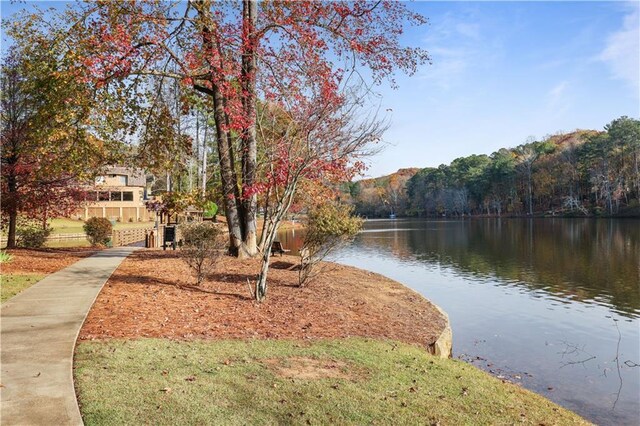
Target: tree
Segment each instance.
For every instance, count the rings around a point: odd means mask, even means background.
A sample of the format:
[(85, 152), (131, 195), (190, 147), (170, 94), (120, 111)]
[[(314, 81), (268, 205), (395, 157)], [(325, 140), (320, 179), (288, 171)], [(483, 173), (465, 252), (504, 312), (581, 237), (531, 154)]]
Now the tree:
[(315, 206), (309, 211), (306, 223), (306, 229), (303, 246), (301, 252), (301, 262), (299, 274), (299, 286), (305, 285), (313, 276), (313, 271), (317, 264), (325, 258), (332, 252), (352, 240), (362, 228), (362, 220), (352, 216), (353, 208), (345, 205), (329, 202), (323, 202), (322, 204)]
[[(428, 61), (426, 51), (402, 46), (399, 41), (405, 24), (424, 24), (424, 18), (409, 11), (403, 3), (391, 1), (363, 2), (316, 2), (306, 1), (284, 2), (270, 1), (214, 2), (206, 0), (193, 0), (186, 2), (107, 2), (91, 3), (74, 12), (72, 19), (81, 24), (72, 26), (71, 36), (96, 87), (111, 94), (133, 93), (148, 86), (146, 76), (160, 76), (177, 80), (184, 87), (201, 93), (209, 99), (214, 120), (224, 209), (229, 230), (230, 250), (234, 254), (251, 256), (257, 254), (256, 219), (257, 194), (253, 190), (258, 179), (256, 117), (258, 98), (271, 102), (283, 102), (282, 95), (290, 99), (292, 89), (303, 97), (306, 89), (302, 83), (311, 69), (326, 91), (333, 91), (343, 81), (359, 78), (361, 68), (368, 68), (373, 83), (377, 84), (388, 78), (394, 84), (392, 74), (397, 70), (413, 73), (417, 65)], [(139, 104), (139, 97), (130, 97), (133, 104)], [(329, 58), (346, 65), (336, 67)], [(136, 110), (131, 104), (126, 110)]]
[(514, 187), (515, 163), (515, 154), (507, 149), (504, 148), (491, 154), (491, 162), (485, 171), (486, 179), (489, 183), (488, 196), (490, 205), (498, 216), (501, 216), (503, 211), (507, 209), (507, 201), (513, 197)]
[(262, 266), (256, 283), (255, 296), (258, 301), (263, 301), (267, 293), (267, 278), (271, 249), (281, 222), (294, 201), (300, 186), (306, 184), (306, 196), (311, 198), (314, 193), (326, 199), (326, 193), (320, 192), (323, 188), (338, 187), (338, 183), (350, 180), (354, 175), (362, 170), (363, 164), (357, 159), (368, 154), (369, 147), (380, 139), (385, 127), (375, 116), (363, 116), (360, 110), (361, 95), (352, 90), (346, 95), (325, 89), (323, 81), (310, 74), (306, 84), (306, 97), (294, 93), (287, 103), (289, 108), (284, 109), (276, 105), (265, 105), (258, 123), (260, 137), (269, 149), (265, 152), (263, 180), (259, 181), (249, 190), (264, 194), (265, 203), (264, 207), (265, 217), (261, 238)]
[(606, 125), (605, 129), (611, 139), (611, 144), (618, 160), (618, 170), (623, 181), (622, 185), (626, 194), (630, 194), (634, 195), (636, 199), (640, 200), (640, 120), (630, 118), (623, 116)]
[(554, 146), (547, 141), (543, 142), (534, 141), (532, 137), (525, 144), (518, 146), (515, 150), (517, 162), (520, 169), (524, 171), (526, 179), (527, 189), (527, 201), (528, 215), (532, 217), (534, 208), (533, 205), (533, 168), (535, 163), (539, 158), (542, 155), (553, 151)]
[(91, 178), (106, 156), (106, 146), (88, 130), (92, 112), (87, 100), (90, 95), (86, 86), (76, 83), (74, 69), (68, 66), (68, 57), (58, 56), (56, 46), (46, 42), (35, 42), (26, 47), (17, 45), (3, 59), (0, 80), (1, 91), (2, 153), (1, 162), (2, 214), (8, 226), (8, 248), (15, 247), (18, 215), (39, 220), (46, 229), (48, 218), (72, 213), (84, 199), (84, 193), (80, 185), (83, 179)]
[(222, 246), (220, 243), (220, 230), (216, 225), (206, 222), (192, 222), (181, 226), (182, 237), (184, 241), (180, 251), (181, 257), (193, 271), (196, 281), (196, 286), (200, 285), (206, 276), (214, 267), (222, 250)]

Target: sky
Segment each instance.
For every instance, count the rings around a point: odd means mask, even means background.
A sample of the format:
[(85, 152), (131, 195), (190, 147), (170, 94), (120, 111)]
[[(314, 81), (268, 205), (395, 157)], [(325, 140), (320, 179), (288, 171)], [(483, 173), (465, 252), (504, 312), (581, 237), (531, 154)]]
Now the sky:
[(430, 25), (413, 29), (406, 34), (405, 42), (429, 50), (433, 65), (422, 67), (414, 76), (398, 78), (399, 90), (382, 89), (382, 110), (391, 109), (391, 126), (386, 134), (387, 148), (372, 160), (367, 174), (374, 177), (388, 174), (405, 167), (434, 167), (471, 154), (489, 154), (503, 147), (516, 147), (532, 136), (538, 140), (549, 134), (578, 129), (600, 129), (622, 115), (640, 119), (639, 2), (416, 2), (409, 6), (429, 18)]
[[(430, 53), (433, 64), (423, 66), (412, 76), (397, 75), (398, 89), (380, 86), (380, 110), (388, 114), (390, 126), (385, 135), (385, 150), (370, 159), (366, 176), (378, 177), (406, 167), (434, 167), (471, 154), (489, 154), (503, 147), (515, 147), (531, 137), (538, 139), (550, 134), (578, 129), (602, 129), (606, 124), (623, 115), (640, 119), (640, 2), (606, 1), (500, 2), (437, 2), (415, 1), (407, 5), (429, 19), (429, 25), (410, 28), (404, 35), (404, 44), (425, 48)], [(1, 12), (6, 16), (24, 5), (1, 1)], [(53, 1), (45, 6), (56, 6)]]

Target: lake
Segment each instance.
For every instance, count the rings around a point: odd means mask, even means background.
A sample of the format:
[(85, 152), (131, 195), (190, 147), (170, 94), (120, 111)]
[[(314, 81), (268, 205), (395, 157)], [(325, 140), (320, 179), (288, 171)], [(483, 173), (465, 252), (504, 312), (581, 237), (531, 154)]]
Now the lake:
[[(457, 221), (417, 220), (366, 220), (364, 228), (352, 244), (333, 255), (331, 260), (380, 273), (405, 284), (439, 305), (449, 314), (454, 336), (454, 357), (462, 359), (499, 377), (522, 385), (601, 425), (638, 425), (640, 417), (640, 221), (632, 219), (474, 219)], [(294, 249), (301, 245), (301, 232), (290, 231), (279, 236), (285, 247)]]

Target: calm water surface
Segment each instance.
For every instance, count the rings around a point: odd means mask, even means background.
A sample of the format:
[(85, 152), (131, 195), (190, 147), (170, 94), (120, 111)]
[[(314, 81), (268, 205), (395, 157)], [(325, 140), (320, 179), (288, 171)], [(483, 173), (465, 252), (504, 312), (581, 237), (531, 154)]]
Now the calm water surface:
[[(449, 314), (454, 336), (454, 355), (494, 374), (533, 390), (599, 424), (606, 425), (639, 425), (640, 418), (640, 221), (636, 220), (502, 219), (459, 221), (390, 220), (368, 221), (354, 243), (334, 256), (335, 261), (377, 272), (404, 283), (442, 307)], [(281, 235), (284, 246), (294, 248), (301, 243), (300, 231)]]

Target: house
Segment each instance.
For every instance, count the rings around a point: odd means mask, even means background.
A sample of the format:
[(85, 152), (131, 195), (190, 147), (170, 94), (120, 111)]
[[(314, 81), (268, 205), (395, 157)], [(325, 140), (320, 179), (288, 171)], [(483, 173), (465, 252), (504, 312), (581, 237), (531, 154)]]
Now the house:
[(122, 222), (149, 221), (156, 217), (146, 209), (145, 203), (147, 199), (146, 178), (144, 170), (124, 167), (108, 167), (104, 174), (96, 177), (94, 185), (87, 189), (86, 204), (84, 208), (77, 212), (76, 217), (85, 220), (91, 217), (103, 217)]

